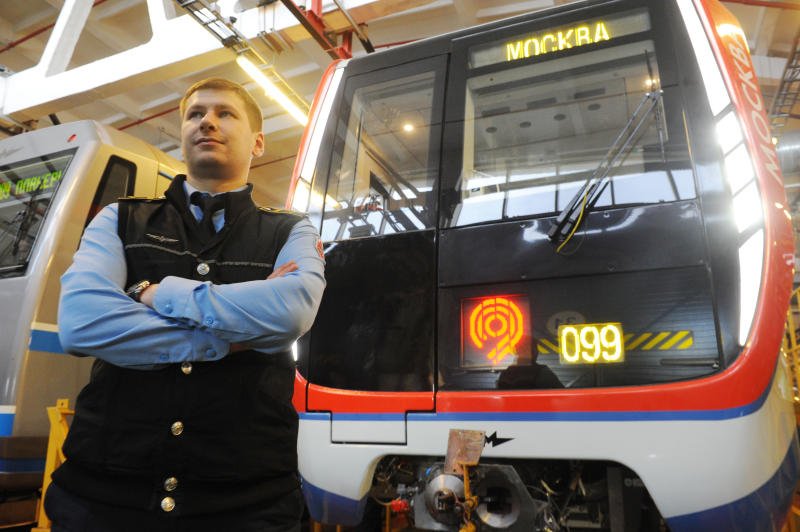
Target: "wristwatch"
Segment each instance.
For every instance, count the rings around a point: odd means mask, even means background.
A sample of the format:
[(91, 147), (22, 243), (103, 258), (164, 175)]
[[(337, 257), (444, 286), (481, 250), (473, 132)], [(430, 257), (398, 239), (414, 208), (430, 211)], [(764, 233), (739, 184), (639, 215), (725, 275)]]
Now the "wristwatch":
[(147, 280), (143, 280), (136, 283), (127, 289), (126, 295), (132, 298), (135, 302), (140, 302), (140, 297), (142, 293), (146, 289), (152, 284)]

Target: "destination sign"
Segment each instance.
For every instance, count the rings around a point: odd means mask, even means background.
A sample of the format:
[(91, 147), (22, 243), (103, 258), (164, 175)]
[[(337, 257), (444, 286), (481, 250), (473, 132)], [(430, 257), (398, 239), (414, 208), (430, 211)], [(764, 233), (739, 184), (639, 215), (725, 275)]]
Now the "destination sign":
[(71, 158), (71, 154), (54, 158), (45, 162), (40, 161), (24, 163), (4, 168), (0, 167), (0, 205), (10, 202), (18, 201), (45, 193), (50, 193), (56, 189), (63, 178), (64, 172)]
[(650, 30), (650, 22), (646, 9), (639, 10), (547, 28), (518, 35), (511, 38), (485, 45), (476, 46), (470, 49), (470, 67), (474, 68), (504, 62), (510, 62), (560, 51), (573, 49), (607, 41), (623, 36)]

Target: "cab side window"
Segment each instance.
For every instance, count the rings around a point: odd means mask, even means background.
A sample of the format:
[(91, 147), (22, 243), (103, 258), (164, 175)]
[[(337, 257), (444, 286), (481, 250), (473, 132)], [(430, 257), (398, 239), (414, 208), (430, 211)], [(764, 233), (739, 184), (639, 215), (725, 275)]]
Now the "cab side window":
[(114, 202), (119, 198), (133, 194), (136, 172), (136, 164), (117, 156), (111, 156), (108, 162), (93, 199), (85, 224), (86, 227), (102, 208)]

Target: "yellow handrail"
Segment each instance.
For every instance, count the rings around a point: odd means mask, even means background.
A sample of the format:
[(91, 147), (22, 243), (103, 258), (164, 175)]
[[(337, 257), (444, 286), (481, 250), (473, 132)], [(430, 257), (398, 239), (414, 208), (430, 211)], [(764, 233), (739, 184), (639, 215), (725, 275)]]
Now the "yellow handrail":
[(790, 366), (793, 383), (794, 399), (796, 407), (800, 407), (800, 330), (797, 329), (800, 324), (800, 292), (800, 287), (791, 292), (790, 305), (787, 312), (786, 325), (784, 339), (784, 352)]
[(58, 466), (65, 461), (62, 447), (68, 431), (68, 426), (65, 416), (74, 414), (74, 411), (69, 409), (69, 399), (58, 399), (55, 407), (46, 407), (50, 423), (50, 429), (43, 482), (42, 489), (42, 496), (37, 509), (38, 521), (38, 526), (33, 528), (30, 532), (49, 532), (51, 528), (51, 522), (44, 510), (44, 499), (51, 480), (51, 475)]

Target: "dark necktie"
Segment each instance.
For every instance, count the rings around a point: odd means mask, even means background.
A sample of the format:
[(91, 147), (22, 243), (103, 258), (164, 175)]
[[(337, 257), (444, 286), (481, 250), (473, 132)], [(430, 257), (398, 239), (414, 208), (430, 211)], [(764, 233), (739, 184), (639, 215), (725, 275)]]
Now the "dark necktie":
[(213, 196), (199, 192), (193, 192), (190, 197), (190, 202), (195, 205), (199, 206), (202, 210), (203, 214), (200, 223), (200, 231), (206, 241), (216, 234), (213, 222), (213, 213), (225, 207), (225, 200), (226, 194), (221, 194)]

